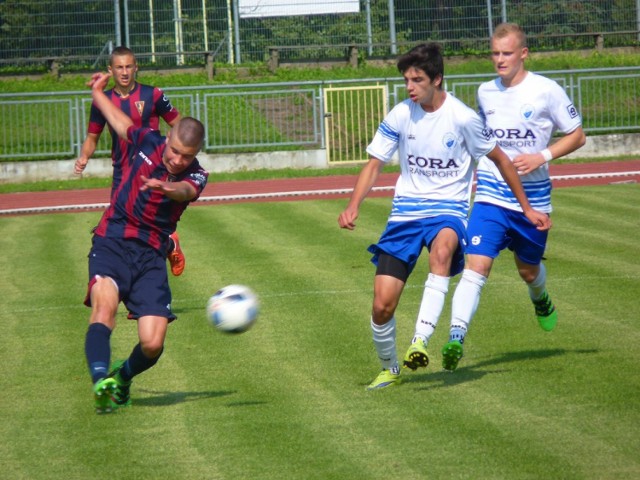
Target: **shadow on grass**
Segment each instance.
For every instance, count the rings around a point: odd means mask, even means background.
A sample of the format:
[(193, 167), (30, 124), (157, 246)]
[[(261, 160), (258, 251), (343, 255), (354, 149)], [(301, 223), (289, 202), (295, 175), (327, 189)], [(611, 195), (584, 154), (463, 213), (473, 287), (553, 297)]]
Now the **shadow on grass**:
[(182, 403), (207, 399), (223, 397), (236, 394), (236, 391), (212, 391), (190, 392), (178, 392), (160, 391), (145, 389), (140, 389), (136, 391), (148, 395), (142, 398), (133, 398), (133, 401), (136, 406), (149, 407), (157, 407), (168, 406)]
[[(194, 306), (190, 306), (174, 307), (172, 308), (172, 312), (177, 316), (182, 315), (193, 312), (204, 312), (204, 306), (198, 305), (192, 305)], [(206, 299), (205, 302), (206, 304)]]
[(594, 349), (581, 349), (577, 350), (557, 349), (545, 349), (543, 350), (528, 350), (516, 352), (508, 352), (471, 364), (464, 364), (464, 357), (461, 361), (459, 368), (452, 372), (442, 370), (434, 373), (425, 373), (418, 375), (414, 374), (404, 376), (403, 382), (409, 384), (430, 384), (417, 389), (423, 390), (456, 385), (462, 383), (478, 380), (489, 374), (494, 374), (509, 371), (507, 368), (489, 369), (485, 368), (510, 364), (516, 362), (546, 359), (561, 356), (568, 354), (592, 354), (598, 351)]

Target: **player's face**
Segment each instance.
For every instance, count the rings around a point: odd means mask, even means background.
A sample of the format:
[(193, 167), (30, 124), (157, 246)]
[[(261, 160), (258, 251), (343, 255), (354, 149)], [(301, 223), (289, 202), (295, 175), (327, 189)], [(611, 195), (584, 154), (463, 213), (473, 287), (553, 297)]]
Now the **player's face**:
[(524, 61), (528, 55), (528, 49), (521, 46), (518, 36), (514, 33), (501, 38), (493, 38), (491, 43), (492, 51), (492, 60), (497, 74), (502, 80), (503, 85), (510, 86), (519, 82), (525, 76)]
[(109, 65), (108, 69), (112, 74), (116, 86), (119, 90), (128, 92), (131, 88), (135, 80), (135, 75), (137, 71), (137, 65), (134, 56), (130, 55), (118, 55), (113, 57), (111, 65)]
[(436, 97), (442, 92), (439, 88), (441, 81), (441, 77), (437, 77), (433, 82), (423, 70), (415, 67), (409, 67), (403, 74), (408, 95), (412, 101), (420, 104), (428, 110), (432, 109), (436, 103)]
[(169, 173), (173, 175), (179, 174), (187, 168), (194, 160), (199, 151), (198, 147), (192, 147), (184, 145), (179, 139), (177, 134), (172, 135), (170, 131), (166, 141), (167, 145), (163, 154), (163, 162)]

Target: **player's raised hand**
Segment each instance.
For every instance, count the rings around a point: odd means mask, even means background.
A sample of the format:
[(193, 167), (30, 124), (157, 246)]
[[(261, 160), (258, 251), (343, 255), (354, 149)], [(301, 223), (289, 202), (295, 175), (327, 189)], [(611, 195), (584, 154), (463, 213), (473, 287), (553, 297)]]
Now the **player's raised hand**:
[(87, 86), (91, 87), (93, 89), (97, 89), (104, 90), (108, 83), (111, 77), (111, 73), (103, 72), (97, 72), (92, 75), (91, 79), (87, 82)]

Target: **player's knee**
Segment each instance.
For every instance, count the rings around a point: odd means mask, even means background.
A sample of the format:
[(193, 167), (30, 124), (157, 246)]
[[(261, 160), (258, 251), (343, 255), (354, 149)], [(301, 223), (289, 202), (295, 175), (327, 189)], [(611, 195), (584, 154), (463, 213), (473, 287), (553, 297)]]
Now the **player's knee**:
[(493, 262), (492, 258), (479, 255), (468, 255), (465, 266), (465, 270), (470, 270), (481, 276), (489, 278), (490, 273), (492, 268)]
[(396, 308), (397, 302), (392, 301), (378, 298), (374, 298), (372, 313), (374, 323), (381, 325), (386, 323), (392, 318)]
[(153, 340), (141, 342), (141, 347), (144, 354), (147, 358), (152, 359), (158, 359), (163, 351), (164, 345), (162, 340)]
[(531, 265), (523, 266), (525, 265), (519, 265), (518, 270), (519, 274), (523, 281), (529, 284), (535, 281), (538, 276), (539, 272), (539, 267)]
[(433, 271), (433, 266), (440, 266), (444, 268), (446, 266), (450, 263), (457, 246), (457, 245), (453, 248), (449, 245), (441, 245), (437, 246), (434, 246), (429, 253), (430, 270)]

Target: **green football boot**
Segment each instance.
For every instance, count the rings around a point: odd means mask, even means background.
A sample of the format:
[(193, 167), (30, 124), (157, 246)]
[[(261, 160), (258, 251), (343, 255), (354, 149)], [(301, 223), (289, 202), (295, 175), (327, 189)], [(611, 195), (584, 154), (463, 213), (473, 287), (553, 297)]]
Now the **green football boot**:
[(130, 391), (131, 381), (124, 381), (120, 375), (120, 371), (127, 360), (120, 360), (115, 362), (113, 368), (108, 377), (115, 381), (116, 386), (111, 396), (112, 402), (115, 408), (119, 408), (126, 407), (131, 405)]
[(449, 371), (453, 371), (457, 368), (459, 360), (463, 357), (463, 348), (462, 343), (458, 340), (453, 340), (444, 345), (442, 352), (442, 363), (443, 369)]
[(111, 398), (115, 391), (118, 383), (112, 378), (107, 377), (99, 380), (94, 384), (93, 389), (95, 406), (95, 410), (97, 414), (111, 413), (114, 408)]
[(538, 322), (541, 328), (546, 331), (552, 331), (555, 327), (558, 320), (557, 311), (546, 290), (539, 299), (532, 301), (534, 305)]

